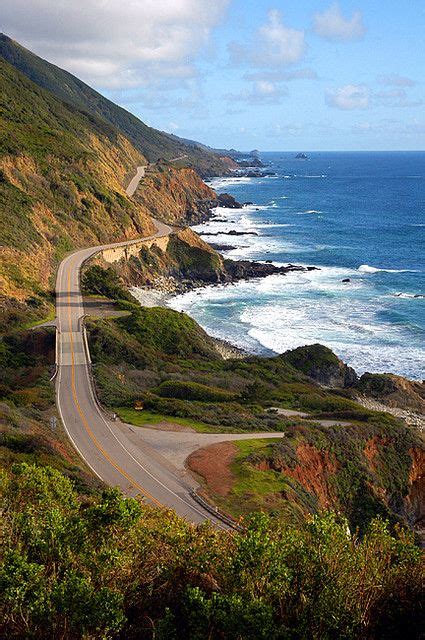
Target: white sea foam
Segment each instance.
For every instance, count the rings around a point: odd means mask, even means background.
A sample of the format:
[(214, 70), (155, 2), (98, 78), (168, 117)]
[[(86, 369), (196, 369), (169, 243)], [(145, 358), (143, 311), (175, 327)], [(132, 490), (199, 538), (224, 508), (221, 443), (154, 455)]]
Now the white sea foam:
[(425, 298), (425, 294), (415, 294), (403, 292), (400, 292), (392, 294), (393, 297), (396, 297), (404, 299), (421, 299)]
[(209, 186), (216, 190), (226, 188), (230, 186), (235, 186), (245, 184), (252, 182), (254, 178), (243, 176), (232, 176), (230, 177), (222, 177), (214, 178), (209, 182)]
[(359, 266), (357, 270), (361, 273), (375, 273), (379, 272), (396, 273), (415, 273), (416, 271), (417, 270), (401, 269), (395, 269), (381, 268), (375, 267), (365, 264)]
[[(383, 321), (379, 314), (385, 306), (391, 304), (388, 295), (377, 296), (373, 284), (360, 277), (356, 270), (342, 267), (323, 267), (320, 271), (300, 272), (291, 272), (284, 275), (276, 274), (263, 279), (244, 281), (231, 285), (208, 287), (198, 292), (191, 292), (173, 299), (169, 304), (174, 308), (187, 311), (199, 321), (207, 331), (219, 337), (227, 338), (240, 346), (257, 353), (268, 351), (279, 353), (298, 346), (320, 342), (328, 346), (342, 357), (360, 373), (369, 370), (377, 372), (396, 371), (402, 374), (421, 379), (425, 374), (421, 369), (424, 354), (414, 346), (407, 349), (400, 348), (405, 340), (405, 328)], [(217, 309), (226, 308), (226, 319), (217, 324)], [(351, 280), (350, 285), (342, 282), (347, 276)]]

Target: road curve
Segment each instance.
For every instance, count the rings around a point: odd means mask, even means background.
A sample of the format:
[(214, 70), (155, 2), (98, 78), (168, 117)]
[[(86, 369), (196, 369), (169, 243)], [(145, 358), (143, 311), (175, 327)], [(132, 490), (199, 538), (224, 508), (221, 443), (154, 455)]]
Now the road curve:
[[(223, 523), (215, 518), (192, 498), (189, 493), (196, 483), (170, 465), (162, 464), (160, 459), (152, 455), (150, 447), (136, 446), (116, 426), (99, 406), (94, 393), (91, 375), (91, 366), (83, 322), (84, 311), (80, 285), (80, 270), (83, 263), (102, 249), (125, 245), (140, 241), (140, 239), (94, 247), (77, 251), (66, 257), (59, 266), (56, 285), (57, 340), (57, 363), (56, 390), (57, 404), (63, 425), (73, 445), (94, 473), (106, 484), (119, 487), (127, 496), (141, 495), (155, 505), (174, 509), (179, 515), (196, 524), (209, 519), (224, 528)], [(168, 235), (172, 228), (156, 220), (157, 232), (146, 239)]]

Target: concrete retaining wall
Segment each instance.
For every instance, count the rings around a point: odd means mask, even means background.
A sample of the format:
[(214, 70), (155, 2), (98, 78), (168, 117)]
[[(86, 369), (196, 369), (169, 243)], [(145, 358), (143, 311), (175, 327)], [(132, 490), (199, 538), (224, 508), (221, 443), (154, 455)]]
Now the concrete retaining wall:
[(127, 260), (132, 256), (137, 256), (143, 246), (149, 248), (153, 245), (158, 246), (164, 253), (168, 247), (169, 235), (147, 240), (141, 240), (135, 243), (124, 246), (107, 249), (101, 251), (101, 254), (104, 260), (109, 263), (113, 263), (122, 260), (122, 259)]

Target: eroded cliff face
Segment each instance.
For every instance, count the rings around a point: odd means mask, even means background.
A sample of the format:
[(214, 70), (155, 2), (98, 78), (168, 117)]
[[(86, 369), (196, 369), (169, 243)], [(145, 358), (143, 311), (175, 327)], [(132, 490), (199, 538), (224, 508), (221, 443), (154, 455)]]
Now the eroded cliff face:
[(151, 213), (151, 215), (168, 223), (180, 225), (193, 224), (208, 217), (211, 205), (216, 201), (216, 194), (199, 176), (193, 169), (187, 168), (177, 169), (166, 164), (155, 166), (155, 170), (148, 170), (135, 195), (135, 200)]
[(1, 289), (5, 296), (22, 301), (31, 296), (39, 294), (51, 287), (57, 264), (67, 252), (75, 248), (130, 238), (150, 233), (155, 229), (148, 212), (128, 198), (120, 181), (136, 162), (142, 161), (135, 153), (127, 153), (125, 139), (118, 150), (92, 138), (90, 143), (96, 151), (96, 157), (66, 164), (51, 156), (48, 170), (29, 156), (5, 156), (0, 159), (2, 208), (6, 212), (2, 233), (1, 268)]
[(111, 265), (125, 287), (135, 287), (152, 288), (171, 293), (206, 284), (221, 282), (227, 277), (222, 257), (189, 228), (177, 229), (168, 236), (140, 242), (126, 249), (110, 250), (104, 251), (95, 258), (95, 262), (104, 267)]
[(412, 462), (409, 475), (409, 488), (407, 496), (405, 500), (406, 516), (408, 520), (418, 533), (425, 544), (425, 449), (416, 447), (410, 449), (409, 452)]

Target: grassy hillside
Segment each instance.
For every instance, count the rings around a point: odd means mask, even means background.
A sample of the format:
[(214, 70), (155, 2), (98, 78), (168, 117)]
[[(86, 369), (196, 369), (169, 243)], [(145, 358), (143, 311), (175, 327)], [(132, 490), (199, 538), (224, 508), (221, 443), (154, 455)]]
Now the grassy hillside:
[[(420, 479), (414, 468), (423, 443), (416, 432), (391, 415), (365, 409), (351, 398), (352, 390), (324, 388), (290, 363), (294, 355), (267, 358), (253, 357), (240, 360), (222, 360), (213, 341), (188, 315), (161, 308), (136, 308), (130, 315), (114, 320), (89, 322), (90, 346), (99, 393), (103, 402), (137, 424), (156, 422), (156, 418), (171, 422), (175, 418), (196, 429), (224, 432), (277, 431), (285, 434), (284, 439), (275, 443), (256, 441), (251, 447), (241, 442), (239, 454), (235, 449), (229, 473), (233, 478), (224, 494), (219, 481), (219, 494), (209, 484), (208, 469), (212, 469), (211, 478), (216, 479), (220, 472), (221, 452), (205, 449), (208, 461), (205, 473), (201, 464), (190, 465), (205, 481), (205, 486), (215, 502), (237, 515), (263, 508), (281, 514), (290, 522), (299, 521), (308, 513), (316, 513), (325, 508), (337, 509), (347, 516), (352, 526), (364, 529), (373, 516), (380, 515), (413, 524), (421, 517), (415, 496)], [(329, 358), (337, 359), (330, 351), (324, 362), (321, 352), (315, 368), (316, 373), (322, 365), (326, 373)], [(302, 411), (307, 417), (269, 411), (269, 407)], [(138, 400), (144, 401), (147, 416), (130, 410)], [(318, 350), (313, 346), (311, 361)]]
[(0, 34), (0, 56), (24, 74), (35, 83), (53, 93), (56, 97), (77, 109), (110, 123), (132, 142), (135, 148), (151, 162), (156, 162), (160, 157), (168, 160), (185, 156), (180, 160), (180, 164), (193, 167), (203, 175), (214, 175), (224, 173), (232, 163), (205, 149), (189, 146), (180, 140), (148, 126), (132, 114), (112, 102), (71, 74), (37, 56), (3, 34)]
[(0, 272), (2, 294), (22, 301), (35, 296), (40, 301), (51, 286), (54, 268), (66, 252), (75, 247), (121, 239), (149, 232), (154, 228), (147, 210), (131, 201), (125, 194), (123, 185), (135, 166), (143, 162), (143, 157), (116, 129), (104, 121), (84, 114), (62, 103), (49, 93), (36, 85), (10, 65), (0, 59), (1, 94), (0, 101), (0, 207), (7, 215), (2, 215), (0, 233), (2, 248)]

